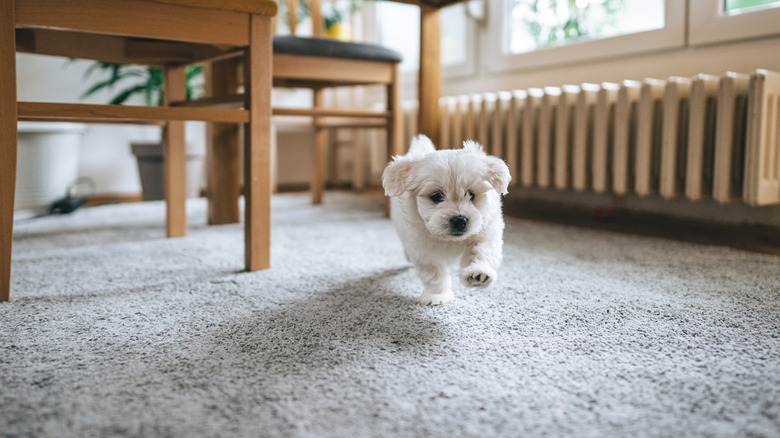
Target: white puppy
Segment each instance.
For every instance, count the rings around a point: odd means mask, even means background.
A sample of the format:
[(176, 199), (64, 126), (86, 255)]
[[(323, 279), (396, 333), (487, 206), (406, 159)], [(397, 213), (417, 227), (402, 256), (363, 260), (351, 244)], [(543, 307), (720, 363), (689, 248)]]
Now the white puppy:
[(423, 304), (440, 305), (454, 300), (448, 266), (460, 262), (459, 278), (468, 287), (485, 288), (495, 280), (502, 256), (504, 222), (502, 216), (500, 194), (506, 194), (511, 177), (508, 167), (501, 159), (486, 155), (481, 146), (473, 141), (465, 141), (462, 149), (437, 151), (428, 136), (420, 135), (413, 140), (409, 152), (403, 156), (397, 156), (385, 169), (382, 179), (386, 195), (391, 196), (391, 216), (397, 232), (403, 244), (407, 259), (414, 264), (425, 289), (418, 299)]

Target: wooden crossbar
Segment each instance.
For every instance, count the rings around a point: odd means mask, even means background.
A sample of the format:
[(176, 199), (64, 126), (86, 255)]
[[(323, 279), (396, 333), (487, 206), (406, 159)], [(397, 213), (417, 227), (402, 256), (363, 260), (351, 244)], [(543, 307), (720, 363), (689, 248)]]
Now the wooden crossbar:
[(197, 108), (145, 106), (83, 104), (61, 103), (27, 102), (18, 102), (17, 107), (19, 120), (26, 121), (62, 121), (92, 123), (143, 124), (159, 124), (164, 121), (170, 120), (185, 121), (201, 121), (235, 123), (249, 123), (249, 114), (248, 110), (215, 108)]
[[(322, 107), (304, 108), (294, 108), (276, 107), (272, 109), (272, 115), (277, 116), (326, 117), (368, 118), (377, 118), (386, 119), (391, 117), (390, 111), (374, 111), (355, 109), (333, 108)], [(207, 97), (195, 100), (172, 102), (170, 106), (179, 107), (195, 108), (204, 106), (239, 107), (243, 106), (243, 95), (239, 94), (211, 97)]]
[(272, 109), (274, 116), (298, 116), (321, 117), (378, 118), (390, 118), (392, 115), (390, 111), (374, 111), (347, 109), (329, 108), (318, 107), (310, 108), (277, 108)]

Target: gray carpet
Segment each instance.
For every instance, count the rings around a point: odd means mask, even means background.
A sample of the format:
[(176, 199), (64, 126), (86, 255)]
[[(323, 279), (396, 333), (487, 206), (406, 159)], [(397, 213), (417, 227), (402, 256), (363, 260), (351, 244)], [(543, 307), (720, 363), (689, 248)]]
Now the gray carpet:
[(18, 223), (15, 229), (12, 302), (0, 304), (0, 436), (64, 437), (157, 436), (293, 437), (608, 436), (780, 436), (780, 258), (727, 249), (508, 219), (504, 261), (496, 287), (484, 292), (456, 288), (456, 301), (443, 307), (423, 307), (412, 301), (421, 288), (377, 200), (330, 192), (321, 208), (309, 206), (307, 194), (274, 197), (273, 270), (243, 273), (242, 226), (205, 227), (203, 201), (189, 202), (190, 236), (184, 239), (163, 239), (163, 204), (153, 202), (82, 209), (73, 215)]

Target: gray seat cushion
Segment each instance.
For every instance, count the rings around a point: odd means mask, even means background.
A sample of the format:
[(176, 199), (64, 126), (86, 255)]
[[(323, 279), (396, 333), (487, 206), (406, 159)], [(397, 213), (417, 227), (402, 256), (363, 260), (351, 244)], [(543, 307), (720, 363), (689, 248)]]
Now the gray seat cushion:
[(347, 42), (324, 38), (285, 36), (274, 36), (273, 43), (273, 53), (306, 56), (313, 56), (387, 62), (402, 62), (402, 56), (398, 52), (379, 45), (363, 43)]

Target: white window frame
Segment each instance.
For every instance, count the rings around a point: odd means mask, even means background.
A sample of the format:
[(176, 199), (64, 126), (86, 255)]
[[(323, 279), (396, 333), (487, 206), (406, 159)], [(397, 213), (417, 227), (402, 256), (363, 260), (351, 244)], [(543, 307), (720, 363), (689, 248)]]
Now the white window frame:
[(780, 34), (780, 7), (776, 7), (749, 9), (743, 12), (732, 14), (725, 14), (725, 0), (712, 0), (708, 1), (690, 0), (690, 13), (689, 40), (691, 45), (703, 45), (743, 39), (748, 39)]
[(482, 52), (486, 54), (485, 69), (489, 72), (503, 72), (509, 70), (529, 70), (596, 59), (627, 55), (650, 51), (685, 47), (686, 12), (686, 0), (665, 0), (665, 27), (660, 29), (588, 41), (579, 42), (517, 54), (509, 54), (506, 46), (507, 42), (506, 34), (510, 16), (507, 10), (509, 0), (489, 0), (487, 33)]

